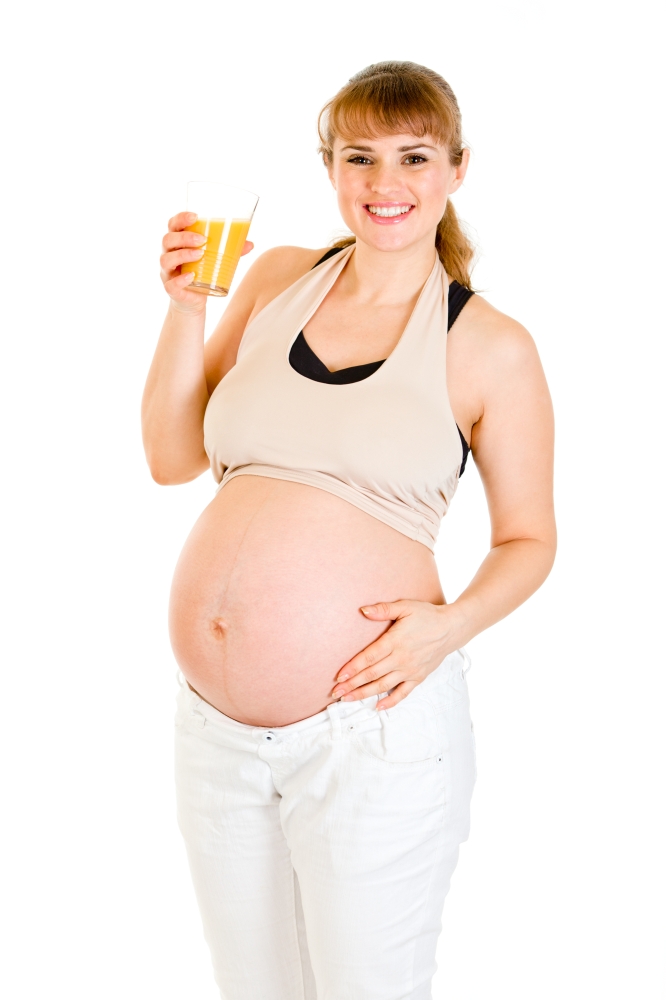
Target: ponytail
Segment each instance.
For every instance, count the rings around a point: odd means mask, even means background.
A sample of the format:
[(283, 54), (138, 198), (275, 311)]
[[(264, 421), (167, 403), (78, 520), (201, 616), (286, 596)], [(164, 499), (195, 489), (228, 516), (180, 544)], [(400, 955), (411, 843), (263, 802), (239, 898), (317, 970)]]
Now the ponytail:
[(471, 290), (470, 266), (474, 256), (475, 249), (462, 228), (453, 205), (449, 198), (446, 205), (445, 213), (438, 225), (436, 234), (435, 245), (440, 259), (448, 276), (455, 280), (463, 286)]

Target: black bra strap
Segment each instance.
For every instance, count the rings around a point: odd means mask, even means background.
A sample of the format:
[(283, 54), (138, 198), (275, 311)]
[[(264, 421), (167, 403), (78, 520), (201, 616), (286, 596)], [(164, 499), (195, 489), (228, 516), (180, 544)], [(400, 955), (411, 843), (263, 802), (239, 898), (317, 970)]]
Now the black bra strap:
[(450, 330), (462, 310), (469, 300), (474, 294), (474, 292), (454, 280), (449, 287), (448, 320), (448, 330)]
[(330, 258), (345, 248), (343, 247), (334, 247), (327, 251), (315, 264), (312, 269)]

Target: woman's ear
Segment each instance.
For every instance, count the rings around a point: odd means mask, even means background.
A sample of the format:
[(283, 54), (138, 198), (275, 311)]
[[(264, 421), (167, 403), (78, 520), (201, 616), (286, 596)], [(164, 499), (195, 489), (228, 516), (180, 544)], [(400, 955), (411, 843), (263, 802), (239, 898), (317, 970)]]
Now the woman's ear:
[(460, 188), (464, 180), (468, 168), (470, 157), (470, 149), (466, 147), (462, 151), (462, 156), (460, 165), (455, 168), (454, 179), (448, 193), (453, 193)]
[(326, 167), (329, 179), (335, 191), (336, 189), (336, 185), (333, 173), (333, 161), (331, 153), (327, 151), (323, 153), (323, 158), (325, 167)]

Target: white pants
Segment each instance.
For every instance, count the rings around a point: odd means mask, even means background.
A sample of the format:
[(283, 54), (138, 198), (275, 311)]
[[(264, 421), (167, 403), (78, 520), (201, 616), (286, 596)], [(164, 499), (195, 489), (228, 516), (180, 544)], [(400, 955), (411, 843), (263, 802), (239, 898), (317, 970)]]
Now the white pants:
[(429, 1000), (443, 905), (461, 842), (468, 838), (470, 801), (475, 778), (475, 757), (465, 673), (470, 661), (464, 651), (456, 651), (394, 708), (377, 712), (378, 695), (354, 702), (337, 702), (307, 720), (271, 729), (248, 726), (222, 715), (181, 681), (176, 722), (176, 775), (179, 824), (186, 843), (191, 871), (219, 987), (224, 1000)]

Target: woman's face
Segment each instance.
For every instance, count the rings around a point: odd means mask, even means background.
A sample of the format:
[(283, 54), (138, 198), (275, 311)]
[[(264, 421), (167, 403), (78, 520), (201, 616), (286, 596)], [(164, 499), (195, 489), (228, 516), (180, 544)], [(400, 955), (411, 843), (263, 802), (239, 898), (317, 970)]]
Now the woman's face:
[(430, 136), (421, 137), (405, 134), (370, 139), (362, 137), (334, 140), (332, 163), (328, 167), (331, 181), (337, 192), (340, 210), (345, 223), (358, 239), (380, 250), (391, 251), (406, 249), (421, 242), (434, 246), (435, 230), (444, 213), (448, 195), (457, 190), (463, 182), (470, 153), (465, 149), (460, 167), (451, 166), (447, 149)]

